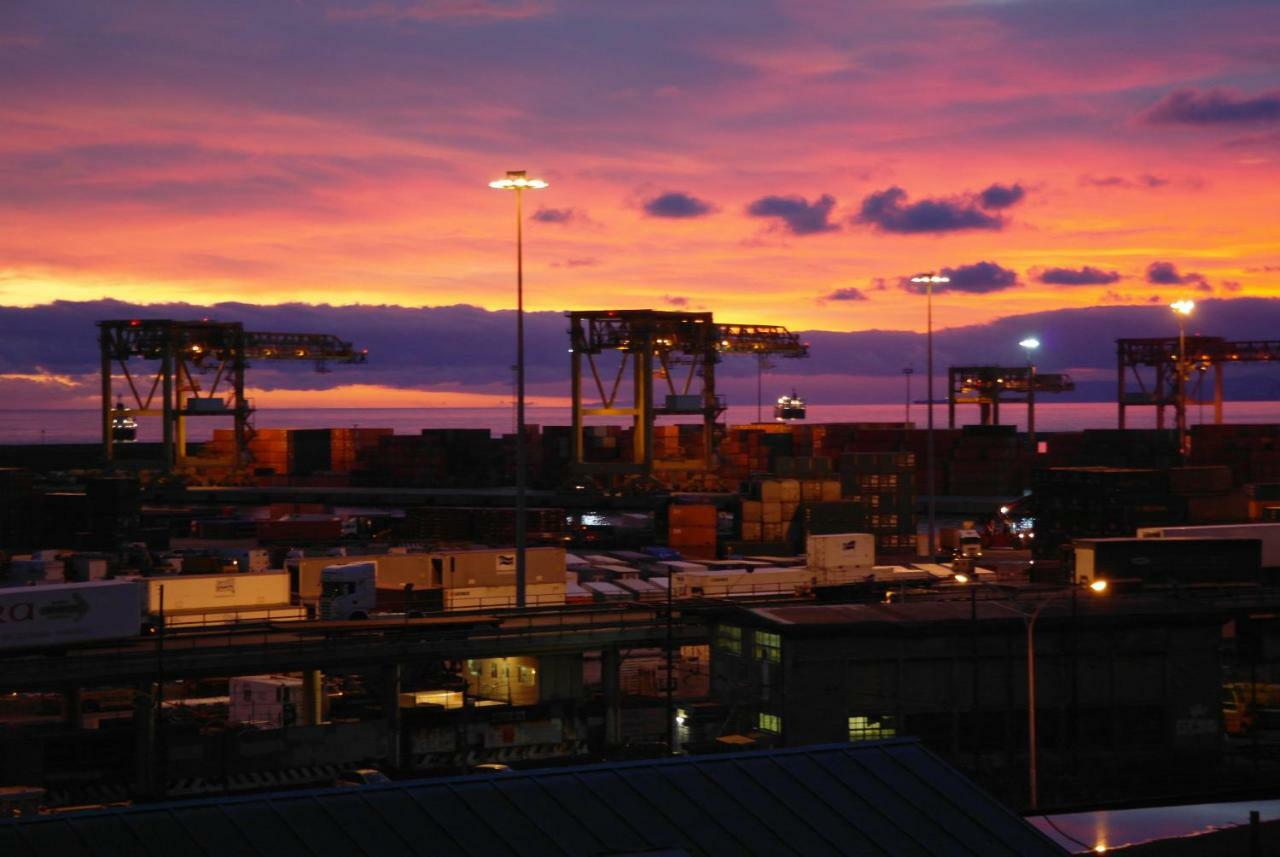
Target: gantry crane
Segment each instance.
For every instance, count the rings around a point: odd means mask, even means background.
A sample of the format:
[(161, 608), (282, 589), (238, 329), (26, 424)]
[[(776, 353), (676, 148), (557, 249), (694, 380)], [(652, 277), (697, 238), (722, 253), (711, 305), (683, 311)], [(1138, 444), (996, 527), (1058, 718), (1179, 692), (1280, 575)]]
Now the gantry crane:
[[(131, 417), (159, 417), (162, 422), (163, 454), (166, 467), (180, 466), (187, 459), (186, 418), (197, 416), (231, 416), (235, 422), (234, 467), (246, 463), (249, 419), (252, 408), (245, 396), (245, 372), (250, 360), (311, 360), (323, 372), (328, 362), (363, 363), (367, 354), (329, 334), (246, 332), (240, 322), (180, 321), (160, 319), (98, 321), (101, 363), (103, 444), (106, 460), (114, 459), (113, 418), (123, 412)], [(112, 409), (114, 366), (118, 366), (136, 407)], [(137, 376), (128, 367), (131, 357), (160, 362), (154, 374)], [(208, 384), (202, 384), (200, 376), (213, 374)]]
[[(1180, 356), (1187, 374), (1194, 368), (1203, 376), (1211, 367), (1214, 373), (1212, 400), (1215, 424), (1221, 424), (1223, 419), (1223, 368), (1226, 363), (1280, 361), (1280, 340), (1228, 341), (1221, 337), (1189, 335), (1185, 337), (1185, 351), (1180, 355), (1179, 337), (1128, 339), (1117, 339), (1118, 375), (1118, 428), (1126, 428), (1126, 409), (1135, 406), (1152, 406), (1156, 408), (1156, 427), (1165, 428), (1165, 407), (1183, 411), (1181, 424), (1185, 425), (1185, 409), (1189, 398), (1179, 395), (1178, 366)], [(1154, 368), (1154, 379), (1149, 388), (1140, 371), (1143, 367)], [(1205, 405), (1202, 381), (1197, 386), (1194, 404)], [(1130, 390), (1127, 383), (1131, 380), (1137, 385), (1137, 390)]]
[[(1070, 376), (1062, 373), (1041, 373), (1026, 365), (1015, 367), (984, 366), (950, 367), (948, 371), (948, 423), (950, 428), (956, 428), (956, 405), (961, 404), (978, 404), (981, 425), (1000, 424), (1000, 406), (1002, 402), (1027, 403), (1029, 411), (1033, 408), (1035, 397), (1045, 393), (1060, 393), (1073, 391), (1076, 387)], [(1029, 414), (1028, 425), (1034, 425), (1033, 415)]]
[[(570, 321), (573, 440), (573, 463), (577, 473), (614, 475), (637, 474), (648, 476), (663, 465), (653, 456), (653, 428), (656, 417), (667, 415), (701, 415), (704, 444), (701, 469), (710, 469), (713, 460), (715, 420), (725, 409), (724, 399), (716, 393), (714, 368), (723, 353), (772, 354), (789, 357), (806, 357), (808, 347), (784, 327), (767, 325), (716, 324), (711, 313), (644, 310), (580, 311), (568, 313)], [(633, 424), (633, 451), (631, 463), (589, 463), (584, 460), (583, 419), (592, 416), (630, 416)], [(595, 385), (594, 407), (584, 404), (583, 385), (584, 359)], [(610, 376), (602, 375), (601, 354), (618, 351), (621, 360)], [(666, 382), (666, 393), (661, 405), (655, 404), (655, 375)], [(630, 402), (619, 394), (629, 388)], [(630, 384), (623, 385), (630, 368)]]

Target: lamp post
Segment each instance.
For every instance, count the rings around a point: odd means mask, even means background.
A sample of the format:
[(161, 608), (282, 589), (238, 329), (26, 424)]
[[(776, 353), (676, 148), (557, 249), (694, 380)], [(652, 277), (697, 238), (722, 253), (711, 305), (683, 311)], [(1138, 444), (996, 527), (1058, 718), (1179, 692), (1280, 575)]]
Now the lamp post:
[(911, 282), (925, 284), (927, 303), (927, 426), (926, 455), (927, 477), (928, 556), (931, 562), (936, 552), (935, 540), (936, 520), (936, 497), (934, 451), (933, 374), (932, 290), (935, 283), (949, 283), (951, 278), (931, 273), (912, 277)]
[(548, 186), (546, 181), (528, 178), (525, 171), (507, 171), (506, 177), (489, 183), (490, 188), (515, 191), (516, 209), (517, 310), (516, 317), (516, 380), (517, 384), (516, 485), (515, 533), (516, 551), (516, 606), (522, 609), (526, 603), (526, 551), (527, 447), (525, 427), (525, 384), (524, 339), (522, 220), (522, 196), (525, 189), (540, 189)]
[(914, 372), (913, 367), (904, 367), (902, 371), (904, 376), (905, 383), (904, 416), (904, 423), (910, 423), (911, 388), (911, 377)]
[(1028, 407), (1027, 428), (1029, 444), (1032, 452), (1036, 452), (1035, 423), (1035, 385), (1036, 377), (1034, 361), (1034, 352), (1040, 345), (1039, 340), (1034, 337), (1028, 337), (1019, 342), (1020, 346), (1026, 350), (1028, 370), (1027, 386), (1027, 403)]
[[(1038, 765), (1036, 717), (1036, 675), (1034, 633), (1037, 620), (1047, 606), (1065, 593), (1071, 593), (1073, 616), (1076, 609), (1076, 594), (1079, 583), (1073, 581), (1068, 589), (1056, 591), (1043, 599), (1029, 612), (993, 600), (989, 602), (992, 606), (1017, 614), (1024, 621), (1026, 636), (1027, 686), (1028, 720), (1027, 724), (1028, 740), (1028, 765), (1029, 809), (1033, 811), (1038, 810)], [(1086, 585), (1095, 595), (1106, 592), (1108, 585), (1106, 579), (1097, 579)], [(973, 586), (990, 584), (962, 575), (955, 575), (957, 582)], [(976, 619), (976, 605), (971, 615)], [(975, 596), (976, 590), (971, 590), (971, 598)]]
[(1180, 456), (1185, 459), (1188, 453), (1186, 414), (1186, 387), (1187, 379), (1186, 366), (1185, 321), (1195, 308), (1195, 301), (1184, 299), (1171, 303), (1170, 307), (1175, 313), (1179, 327), (1179, 341), (1176, 368), (1177, 373), (1176, 380), (1177, 387), (1176, 418), (1178, 434), (1178, 443)]

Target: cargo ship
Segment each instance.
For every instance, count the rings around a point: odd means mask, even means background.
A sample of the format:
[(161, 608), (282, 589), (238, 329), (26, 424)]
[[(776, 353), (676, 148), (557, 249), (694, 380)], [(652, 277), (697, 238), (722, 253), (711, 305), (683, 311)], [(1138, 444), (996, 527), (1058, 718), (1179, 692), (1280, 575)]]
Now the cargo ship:
[(784, 421), (804, 419), (806, 415), (806, 405), (804, 399), (793, 390), (791, 394), (779, 397), (774, 408), (774, 416), (776, 421)]

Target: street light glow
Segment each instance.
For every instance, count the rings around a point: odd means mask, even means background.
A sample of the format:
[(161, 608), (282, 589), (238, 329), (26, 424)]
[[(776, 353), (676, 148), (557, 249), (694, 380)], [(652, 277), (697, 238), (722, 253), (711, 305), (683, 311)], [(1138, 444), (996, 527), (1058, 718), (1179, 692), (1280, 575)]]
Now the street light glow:
[(911, 277), (911, 282), (918, 283), (948, 283), (951, 281), (949, 277), (940, 275), (923, 275), (919, 276)]
[(1098, 579), (1089, 584), (1090, 589), (1097, 593), (1101, 593), (1107, 590), (1108, 584), (1105, 579)]
[(1170, 308), (1176, 312), (1184, 316), (1189, 316), (1195, 308), (1195, 301), (1188, 299), (1184, 299), (1170, 303)]
[(548, 187), (548, 183), (540, 179), (531, 179), (527, 177), (526, 171), (508, 171), (506, 178), (492, 181), (488, 184), (492, 188), (506, 190), (541, 189)]
[(1019, 342), (1019, 345), (1025, 349), (1034, 350), (1040, 346), (1040, 341), (1033, 337), (1029, 337)]

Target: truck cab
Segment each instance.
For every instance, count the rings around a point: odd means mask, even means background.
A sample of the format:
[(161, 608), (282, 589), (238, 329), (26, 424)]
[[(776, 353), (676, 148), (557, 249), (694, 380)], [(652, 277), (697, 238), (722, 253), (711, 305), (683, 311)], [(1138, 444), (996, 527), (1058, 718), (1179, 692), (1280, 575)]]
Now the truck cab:
[(331, 620), (367, 619), (377, 606), (376, 563), (362, 562), (324, 567), (321, 572), (320, 619)]
[(955, 558), (977, 558), (982, 556), (982, 536), (974, 529), (961, 529), (956, 531), (953, 550)]

